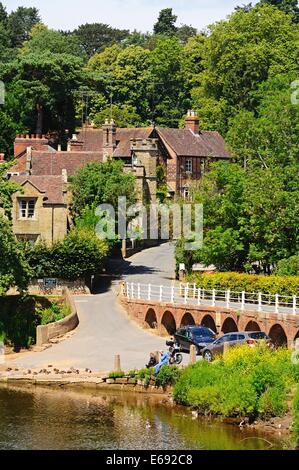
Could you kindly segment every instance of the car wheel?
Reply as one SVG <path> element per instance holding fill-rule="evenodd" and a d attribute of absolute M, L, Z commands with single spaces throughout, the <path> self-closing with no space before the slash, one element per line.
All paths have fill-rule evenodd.
<path fill-rule="evenodd" d="M 182 363 L 183 359 L 183 357 L 181 353 L 177 353 L 176 356 L 175 363 L 178 365 Z"/>
<path fill-rule="evenodd" d="M 212 362 L 213 360 L 213 356 L 211 352 L 211 351 L 208 350 L 204 352 L 203 358 L 208 362 Z"/>

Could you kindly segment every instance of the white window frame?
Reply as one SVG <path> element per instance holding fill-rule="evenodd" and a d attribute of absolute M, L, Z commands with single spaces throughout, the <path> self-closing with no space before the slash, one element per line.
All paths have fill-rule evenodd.
<path fill-rule="evenodd" d="M 188 173 L 192 173 L 193 171 L 193 163 L 192 159 L 186 159 L 185 162 L 185 172 Z"/>
<path fill-rule="evenodd" d="M 34 220 L 36 217 L 36 199 L 34 198 L 20 198 L 18 202 L 19 204 L 19 219 L 24 220 Z"/>

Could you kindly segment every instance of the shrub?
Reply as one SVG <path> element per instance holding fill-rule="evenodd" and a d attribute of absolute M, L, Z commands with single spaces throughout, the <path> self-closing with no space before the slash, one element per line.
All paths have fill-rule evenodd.
<path fill-rule="evenodd" d="M 85 279 L 89 281 L 91 275 L 99 274 L 103 267 L 109 250 L 107 242 L 96 237 L 92 231 L 85 229 L 73 229 L 63 240 L 56 243 L 51 247 L 41 244 L 37 245 L 32 248 L 28 248 L 27 256 L 30 264 L 34 272 L 34 277 L 56 277 L 67 280 Z"/>
<path fill-rule="evenodd" d="M 200 361 L 184 370 L 174 387 L 174 397 L 176 401 L 183 404 L 195 406 L 203 413 L 219 414 L 228 417 L 242 417 L 246 416 L 253 418 L 260 416 L 281 416 L 287 409 L 287 395 L 298 379 L 298 366 L 291 363 L 291 353 L 286 348 L 274 352 L 262 344 L 261 346 L 253 348 L 243 346 L 230 349 L 223 358 L 210 363 Z"/>
<path fill-rule="evenodd" d="M 203 274 L 194 273 L 187 276 L 187 282 L 196 283 L 197 287 L 209 290 L 216 289 L 220 290 L 245 291 L 250 293 L 253 292 L 257 293 L 260 292 L 267 294 L 292 295 L 299 295 L 299 276 L 281 276 L 273 275 L 269 276 L 263 275 L 256 275 L 232 272 L 227 272 L 225 273 Z"/>
<path fill-rule="evenodd" d="M 280 260 L 277 264 L 277 267 L 275 271 L 276 274 L 282 276 L 299 276 L 299 254 L 296 255 L 289 258 Z"/>
<path fill-rule="evenodd" d="M 36 313 L 40 316 L 40 324 L 42 325 L 46 325 L 50 323 L 56 322 L 64 318 L 68 315 L 70 314 L 70 310 L 64 305 L 63 304 L 54 302 L 51 306 L 45 309 L 37 309 Z"/>
<path fill-rule="evenodd" d="M 299 386 L 298 384 L 293 404 L 293 412 L 294 420 L 293 431 L 294 431 L 297 442 L 299 445 Z"/>
<path fill-rule="evenodd" d="M 156 384 L 160 386 L 164 387 L 167 385 L 171 385 L 175 383 L 179 380 L 181 373 L 180 368 L 179 370 L 177 366 L 162 366 L 157 376 L 156 377 Z"/>
<path fill-rule="evenodd" d="M 125 372 L 123 371 L 113 371 L 109 373 L 109 378 L 114 378 L 114 379 L 118 378 L 122 378 L 125 377 Z"/>

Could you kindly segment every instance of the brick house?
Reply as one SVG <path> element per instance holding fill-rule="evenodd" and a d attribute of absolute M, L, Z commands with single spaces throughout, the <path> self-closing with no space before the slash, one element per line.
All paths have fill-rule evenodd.
<path fill-rule="evenodd" d="M 13 204 L 13 225 L 16 236 L 37 239 L 43 239 L 49 242 L 62 238 L 66 234 L 68 222 L 68 197 L 66 193 L 68 178 L 85 165 L 91 162 L 105 162 L 110 158 L 122 160 L 124 164 L 124 171 L 129 171 L 135 174 L 137 182 L 137 188 L 140 200 L 148 202 L 156 202 L 157 178 L 157 165 L 163 166 L 165 174 L 169 197 L 182 196 L 188 197 L 190 185 L 201 178 L 213 161 L 230 159 L 231 155 L 226 149 L 224 140 L 218 132 L 200 130 L 199 119 L 194 111 L 189 111 L 185 123 L 185 129 L 172 129 L 157 127 L 133 128 L 117 128 L 112 120 L 105 122 L 101 129 L 97 129 L 90 125 L 83 128 L 69 140 L 66 152 L 52 147 L 45 136 L 20 135 L 16 137 L 14 146 L 16 163 L 7 175 L 23 185 L 24 194 L 15 194 Z M 33 204 L 35 212 L 32 218 Z"/>

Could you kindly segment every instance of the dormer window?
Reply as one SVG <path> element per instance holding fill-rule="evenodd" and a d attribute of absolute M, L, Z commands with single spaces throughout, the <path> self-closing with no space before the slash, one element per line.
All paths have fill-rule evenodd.
<path fill-rule="evenodd" d="M 22 219 L 34 219 L 35 217 L 35 213 L 36 199 L 20 199 L 19 202 L 19 217 Z"/>

